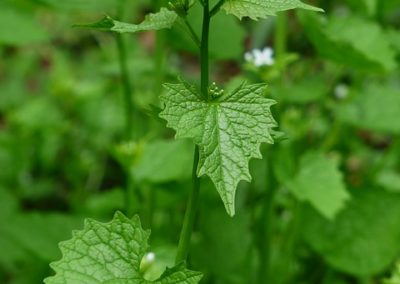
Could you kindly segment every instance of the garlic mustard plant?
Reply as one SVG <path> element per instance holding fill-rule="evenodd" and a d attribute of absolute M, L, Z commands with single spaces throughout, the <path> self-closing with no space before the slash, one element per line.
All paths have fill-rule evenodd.
<path fill-rule="evenodd" d="M 212 19 L 222 10 L 240 19 L 247 17 L 254 20 L 274 15 L 278 12 L 296 8 L 301 8 L 316 11 L 322 10 L 295 0 L 218 0 L 214 6 L 210 0 L 189 1 L 185 0 L 176 0 L 168 2 L 168 8 L 162 7 L 159 12 L 150 14 L 139 24 L 125 23 L 107 16 L 97 23 L 79 26 L 83 27 L 112 32 L 119 34 L 171 28 L 178 20 L 184 23 L 199 49 L 200 73 L 198 84 L 192 84 L 183 80 L 173 83 L 164 84 L 166 92 L 161 95 L 162 110 L 159 116 L 165 120 L 168 127 L 176 131 L 176 138 L 190 138 L 196 146 L 193 156 L 192 185 L 180 235 L 174 267 L 166 269 L 159 279 L 151 282 L 143 278 L 140 272 L 140 264 L 143 257 L 148 261 L 155 256 L 147 252 L 150 232 L 143 230 L 138 217 L 128 218 L 118 211 L 110 223 L 101 223 L 88 218 L 82 231 L 74 231 L 72 239 L 59 245 L 63 254 L 62 259 L 51 264 L 57 275 L 45 279 L 46 284 L 80 283 L 198 283 L 202 277 L 201 273 L 186 269 L 186 260 L 189 254 L 190 242 L 198 207 L 201 182 L 200 177 L 207 176 L 211 179 L 229 215 L 235 216 L 235 199 L 237 186 L 240 181 L 252 181 L 248 162 L 253 158 L 262 158 L 259 146 L 263 143 L 274 144 L 274 129 L 278 126 L 271 112 L 271 108 L 276 102 L 264 96 L 267 85 L 242 83 L 235 90 L 225 91 L 214 83 L 210 85 L 209 50 Z M 272 49 L 266 48 L 246 54 L 246 60 L 253 62 L 257 66 L 272 65 L 274 62 Z M 202 14 L 201 35 L 197 34 L 186 18 L 193 5 L 201 5 Z"/>

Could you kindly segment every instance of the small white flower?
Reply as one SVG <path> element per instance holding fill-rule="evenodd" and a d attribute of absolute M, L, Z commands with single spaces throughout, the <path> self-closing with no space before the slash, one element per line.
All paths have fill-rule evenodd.
<path fill-rule="evenodd" d="M 339 84 L 335 87 L 334 92 L 334 94 L 337 99 L 344 99 L 348 96 L 349 92 L 349 89 L 347 85 L 345 84 Z"/>
<path fill-rule="evenodd" d="M 269 47 L 265 47 L 263 50 L 257 49 L 253 49 L 252 51 L 248 52 L 245 53 L 244 57 L 246 61 L 253 64 L 258 67 L 265 66 L 270 66 L 274 64 L 273 51 L 273 49 Z"/>

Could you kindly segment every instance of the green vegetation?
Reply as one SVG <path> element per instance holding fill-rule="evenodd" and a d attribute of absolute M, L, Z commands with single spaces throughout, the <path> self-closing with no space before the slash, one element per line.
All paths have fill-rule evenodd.
<path fill-rule="evenodd" d="M 149 283 L 272 284 L 399 284 L 400 229 L 400 0 L 354 0 L 324 1 L 274 0 L 3 0 L 0 4 L 0 246 L 0 283 L 11 284 Z"/>

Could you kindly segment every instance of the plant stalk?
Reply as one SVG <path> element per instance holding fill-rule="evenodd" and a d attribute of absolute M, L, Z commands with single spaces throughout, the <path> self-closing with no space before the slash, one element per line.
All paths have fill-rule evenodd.
<path fill-rule="evenodd" d="M 285 65 L 284 61 L 287 48 L 288 26 L 288 21 L 287 14 L 285 13 L 278 13 L 276 19 L 275 35 L 274 44 L 275 53 L 276 61 L 281 72 L 281 83 L 285 82 L 284 81 L 285 75 Z"/>
<path fill-rule="evenodd" d="M 262 283 L 269 283 L 271 272 L 271 267 L 270 263 L 271 257 L 272 241 L 274 230 L 275 216 L 274 212 L 275 204 L 275 198 L 277 186 L 272 168 L 271 167 L 270 159 L 267 155 L 266 159 L 267 163 L 267 167 L 268 187 L 267 192 L 263 206 L 262 211 L 259 222 L 260 232 L 259 249 L 260 257 L 259 278 Z"/>
<path fill-rule="evenodd" d="M 125 112 L 125 124 L 124 137 L 125 141 L 130 141 L 135 138 L 134 127 L 134 123 L 135 109 L 134 104 L 132 98 L 132 91 L 133 93 L 132 83 L 129 74 L 127 51 L 124 35 L 120 34 L 116 34 L 116 39 L 120 72 L 122 80 L 123 97 Z M 125 210 L 127 215 L 133 215 L 133 205 L 135 196 L 137 195 L 135 182 L 132 177 L 129 171 L 129 168 L 125 167 L 126 188 L 125 193 Z M 124 15 L 126 0 L 122 1 L 118 7 L 118 17 L 123 20 Z"/>
<path fill-rule="evenodd" d="M 186 210 L 178 246 L 178 250 L 175 261 L 176 264 L 186 261 L 189 251 L 190 242 L 199 201 L 200 180 L 197 176 L 197 168 L 199 160 L 199 149 L 197 145 L 194 151 L 194 155 L 192 173 L 192 188 Z M 203 0 L 203 19 L 202 32 L 200 56 L 201 70 L 201 91 L 202 95 L 205 100 L 209 99 L 208 91 L 209 79 L 209 54 L 208 50 L 209 46 L 209 31 L 210 23 L 209 0 Z"/>
<path fill-rule="evenodd" d="M 127 60 L 127 55 L 125 41 L 122 34 L 117 34 L 116 39 L 118 50 L 119 63 L 120 67 L 120 71 L 122 79 L 122 84 L 124 100 L 125 114 L 125 127 L 124 138 L 128 141 L 133 138 L 133 121 L 134 109 L 133 102 L 131 97 L 132 91 L 132 86 L 129 75 Z"/>
<path fill-rule="evenodd" d="M 192 174 L 192 189 L 187 206 L 181 231 L 175 263 L 178 264 L 182 262 L 186 261 L 188 255 L 191 237 L 192 231 L 193 231 L 195 218 L 198 205 L 199 198 L 200 180 L 197 176 L 197 165 L 199 161 L 199 155 L 198 146 L 196 146 L 194 156 Z"/>
<path fill-rule="evenodd" d="M 208 91 L 209 81 L 209 37 L 210 17 L 209 4 L 209 0 L 203 0 L 203 17 L 202 34 L 200 51 L 201 71 L 201 93 L 204 99 L 209 100 L 210 96 Z"/>

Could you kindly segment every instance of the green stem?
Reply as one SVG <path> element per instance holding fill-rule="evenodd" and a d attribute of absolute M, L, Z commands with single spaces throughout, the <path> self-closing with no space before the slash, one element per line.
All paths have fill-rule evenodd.
<path fill-rule="evenodd" d="M 292 212 L 293 215 L 288 227 L 285 231 L 283 239 L 282 257 L 284 261 L 285 265 L 284 269 L 285 269 L 283 274 L 285 282 L 289 283 L 294 280 L 290 278 L 293 277 L 293 268 L 295 265 L 296 258 L 295 253 L 295 249 L 300 237 L 302 217 L 302 206 L 301 201 L 295 200 L 294 201 Z"/>
<path fill-rule="evenodd" d="M 120 71 L 122 82 L 123 96 L 125 112 L 125 122 L 124 139 L 127 141 L 134 139 L 134 119 L 135 111 L 134 104 L 132 98 L 132 94 L 133 90 L 132 85 L 130 78 L 128 65 L 126 44 L 124 36 L 125 35 L 119 34 L 116 35 L 116 40 L 118 51 L 118 55 Z M 133 214 L 134 212 L 133 206 L 135 197 L 139 197 L 138 196 L 136 185 L 130 173 L 129 167 L 126 167 L 125 170 L 126 186 L 125 195 L 125 211 L 128 216 Z M 118 17 L 123 20 L 124 16 L 126 0 L 122 0 L 124 1 L 120 1 L 118 8 Z"/>
<path fill-rule="evenodd" d="M 127 55 L 125 41 L 122 34 L 116 34 L 116 38 L 118 49 L 118 53 L 120 69 L 121 74 L 122 78 L 122 83 L 124 100 L 125 114 L 125 131 L 124 135 L 126 140 L 130 141 L 133 137 L 133 123 L 134 107 L 131 95 L 132 95 L 132 86 L 129 75 L 127 60 Z"/>
<path fill-rule="evenodd" d="M 194 223 L 199 200 L 200 180 L 197 176 L 197 168 L 199 160 L 199 149 L 197 145 L 195 148 L 192 172 L 192 188 L 186 210 L 178 246 L 178 250 L 175 261 L 176 264 L 186 261 L 188 255 L 190 242 L 192 233 L 194 227 Z M 209 8 L 209 0 L 203 0 L 203 22 L 200 54 L 201 70 L 201 92 L 204 98 L 208 100 L 209 70 L 208 48 L 209 38 L 210 17 Z"/>
<path fill-rule="evenodd" d="M 384 8 L 385 4 L 384 1 L 377 1 L 376 8 L 376 19 L 379 23 L 383 24 L 384 22 Z"/>
<path fill-rule="evenodd" d="M 204 99 L 209 100 L 210 98 L 208 90 L 209 82 L 209 37 L 210 17 L 209 4 L 209 0 L 203 0 L 203 17 L 202 34 L 200 51 L 201 71 L 201 92 Z"/>
<path fill-rule="evenodd" d="M 278 13 L 276 20 L 275 36 L 274 45 L 276 57 L 276 60 L 281 71 L 283 75 L 282 76 L 282 80 L 284 76 L 284 58 L 286 53 L 287 43 L 288 30 L 287 15 L 286 13 Z"/>
<path fill-rule="evenodd" d="M 273 232 L 274 224 L 274 210 L 276 190 L 277 187 L 272 170 L 270 160 L 266 156 L 268 175 L 267 173 L 269 187 L 267 193 L 265 197 L 265 202 L 263 205 L 260 221 L 260 242 L 259 240 L 260 264 L 259 275 L 261 283 L 269 283 L 270 273 L 271 266 L 270 266 L 272 243 Z"/>
<path fill-rule="evenodd" d="M 186 210 L 183 225 L 181 231 L 175 263 L 178 264 L 186 260 L 188 255 L 192 231 L 193 231 L 195 218 L 198 205 L 199 198 L 200 180 L 197 176 L 197 166 L 199 159 L 199 153 L 198 148 L 196 145 L 194 156 L 192 174 L 192 188 Z"/>

